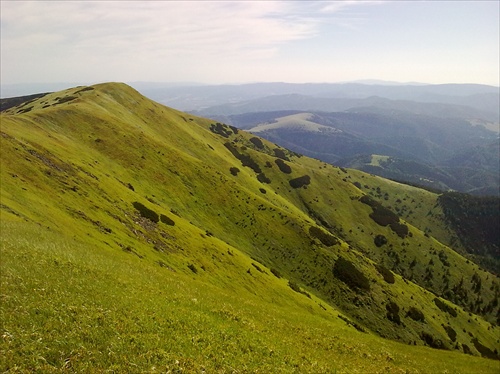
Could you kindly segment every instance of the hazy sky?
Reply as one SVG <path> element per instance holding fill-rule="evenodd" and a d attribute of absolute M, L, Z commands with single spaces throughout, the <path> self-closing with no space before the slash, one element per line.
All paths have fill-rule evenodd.
<path fill-rule="evenodd" d="M 499 85 L 499 1 L 409 1 L 403 0 L 381 1 L 103 1 L 1 1 L 1 83 L 6 84 L 16 83 L 61 82 L 95 83 L 105 81 L 147 81 L 170 82 L 234 83 L 276 81 L 295 82 L 335 82 L 364 79 L 376 79 L 406 82 L 445 83 L 480 83 Z"/>

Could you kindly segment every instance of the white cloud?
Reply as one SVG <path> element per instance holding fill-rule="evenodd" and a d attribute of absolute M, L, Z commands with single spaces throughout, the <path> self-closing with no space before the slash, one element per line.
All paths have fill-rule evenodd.
<path fill-rule="evenodd" d="M 482 30 L 474 17 L 438 17 L 449 8 L 446 2 L 401 2 L 362 0 L 328 1 L 55 1 L 1 1 L 1 83 L 54 81 L 149 80 L 198 80 L 204 82 L 221 82 L 255 80 L 306 80 L 332 80 L 332 71 L 352 70 L 353 64 L 371 53 L 369 72 L 386 72 L 390 56 L 401 52 L 403 41 L 413 50 L 415 40 L 421 40 L 417 32 L 421 30 L 433 30 L 437 36 L 426 40 L 425 49 L 431 51 L 440 35 L 449 48 L 464 49 L 453 44 L 453 38 L 463 38 L 455 24 L 469 21 L 469 30 Z M 485 48 L 491 48 L 490 32 L 482 31 L 476 35 L 468 31 L 471 46 L 477 45 L 476 40 L 485 41 Z M 439 24 L 432 24 L 422 14 L 434 15 L 439 18 Z M 431 53 L 436 62 L 427 59 L 423 62 L 436 66 L 441 54 Z M 429 12 L 414 16 L 410 10 L 424 8 Z M 447 22 L 454 35 L 446 35 L 442 24 Z M 359 74 L 367 74 L 361 66 Z M 377 59 L 382 62 L 378 65 L 372 62 Z M 475 55 L 470 46 L 470 55 Z M 409 21 L 413 27 L 406 27 Z"/>
<path fill-rule="evenodd" d="M 60 75 L 64 76 L 64 69 L 90 70 L 88 63 L 100 63 L 103 70 L 111 64 L 116 68 L 124 70 L 134 64 L 147 62 L 152 68 L 164 64 L 171 68 L 176 64 L 186 64 L 189 59 L 215 59 L 221 61 L 232 59 L 254 60 L 271 58 L 282 44 L 311 37 L 315 34 L 317 23 L 314 19 L 292 16 L 297 4 L 286 2 L 231 2 L 165 1 L 155 2 L 115 1 L 67 2 L 60 1 L 2 2 L 1 16 L 2 26 L 2 78 L 9 80 L 10 72 L 30 61 L 35 62 L 49 72 L 57 66 L 61 69 Z"/>

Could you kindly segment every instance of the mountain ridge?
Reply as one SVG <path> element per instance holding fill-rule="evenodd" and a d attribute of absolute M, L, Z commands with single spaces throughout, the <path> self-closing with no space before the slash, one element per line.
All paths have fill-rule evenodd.
<path fill-rule="evenodd" d="M 26 222 L 62 236 L 93 245 L 117 256 L 131 256 L 141 263 L 141 268 L 172 269 L 171 276 L 194 277 L 202 287 L 252 290 L 255 286 L 265 294 L 274 291 L 282 304 L 286 300 L 270 274 L 278 274 L 306 305 L 341 311 L 342 321 L 368 334 L 367 340 L 377 335 L 411 344 L 426 345 L 491 357 L 497 348 L 495 319 L 498 282 L 492 274 L 481 269 L 431 236 L 429 222 L 439 222 L 442 213 L 435 194 L 354 171 L 340 168 L 307 158 L 233 127 L 167 108 L 140 95 L 128 86 L 116 83 L 74 88 L 48 95 L 2 112 L 2 223 Z M 458 317 L 450 317 L 440 302 L 453 287 L 465 295 L 460 306 L 451 305 Z M 415 217 L 399 218 L 392 209 L 408 210 L 408 204 L 418 212 Z M 428 278 L 430 268 L 443 272 L 443 279 Z M 472 284 L 460 282 L 459 275 L 465 274 L 477 280 Z M 430 209 L 436 217 L 423 225 L 421 219 Z M 446 227 L 435 224 L 436 235 L 447 237 Z M 393 209 L 382 205 L 386 194 Z M 411 202 L 410 196 L 419 196 L 419 201 Z M 480 288 L 481 300 L 473 292 Z M 267 284 L 269 288 L 264 291 L 259 284 Z M 9 330 L 16 323 L 9 319 Z M 455 330 L 454 340 L 448 334 Z"/>

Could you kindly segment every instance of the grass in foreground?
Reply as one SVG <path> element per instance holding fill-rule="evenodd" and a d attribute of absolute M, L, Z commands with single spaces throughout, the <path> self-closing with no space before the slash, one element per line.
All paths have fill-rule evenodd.
<path fill-rule="evenodd" d="M 273 279 L 250 290 L 240 286 L 230 292 L 217 285 L 218 280 L 186 274 L 180 269 L 169 269 L 106 247 L 92 246 L 62 237 L 51 231 L 24 223 L 2 220 L 1 225 L 1 305 L 2 337 L 0 345 L 0 369 L 4 372 L 182 372 L 226 372 L 403 373 L 479 373 L 498 372 L 498 362 L 451 352 L 438 351 L 423 347 L 411 347 L 357 332 L 354 328 L 346 326 L 333 309 L 320 307 L 316 299 L 310 299 L 289 289 L 284 279 Z M 235 275 L 228 269 L 228 279 Z"/>

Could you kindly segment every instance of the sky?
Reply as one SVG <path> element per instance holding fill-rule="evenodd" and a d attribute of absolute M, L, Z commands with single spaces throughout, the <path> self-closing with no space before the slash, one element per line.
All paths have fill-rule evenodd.
<path fill-rule="evenodd" d="M 2 84 L 72 82 L 87 84 L 110 81 L 133 82 L 194 82 L 208 84 L 263 82 L 341 82 L 370 79 L 403 82 L 442 83 L 479 83 L 499 86 L 500 2 L 496 0 L 478 1 L 412 1 L 402 0 L 380 1 L 186 1 L 34 1 L 0 0 L 0 78 Z"/>

